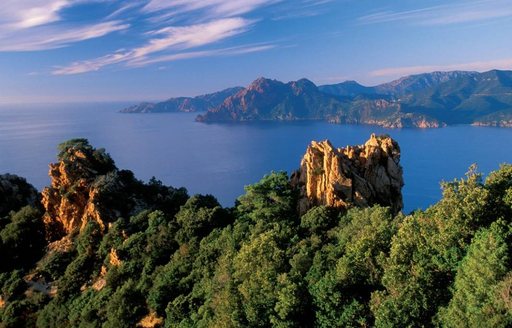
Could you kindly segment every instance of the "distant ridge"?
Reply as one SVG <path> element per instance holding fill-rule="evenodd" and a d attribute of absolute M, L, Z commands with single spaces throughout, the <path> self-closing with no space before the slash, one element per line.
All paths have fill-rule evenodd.
<path fill-rule="evenodd" d="M 183 97 L 171 98 L 162 102 L 154 103 L 144 102 L 121 110 L 122 113 L 147 113 L 170 112 L 202 112 L 218 106 L 228 97 L 243 89 L 242 87 L 233 87 L 235 88 L 230 88 L 214 93 L 192 97 Z"/>
<path fill-rule="evenodd" d="M 512 71 L 491 70 L 483 73 L 466 71 L 436 72 L 406 76 L 390 82 L 370 87 L 364 86 L 354 81 L 347 81 L 337 84 L 317 86 L 312 82 L 306 79 L 286 83 L 261 77 L 257 79 L 245 88 L 235 88 L 208 95 L 191 98 L 174 98 L 164 102 L 152 105 L 143 104 L 126 109 L 122 112 L 200 111 L 199 108 L 208 112 L 197 117 L 197 121 L 204 122 L 248 121 L 269 120 L 285 121 L 294 120 L 326 120 L 333 123 L 346 124 L 371 124 L 391 128 L 412 127 L 429 128 L 455 124 L 470 124 L 484 126 L 512 127 Z"/>
<path fill-rule="evenodd" d="M 210 110 L 204 115 L 198 117 L 198 121 L 240 121 L 263 120 L 283 120 L 310 119 L 323 120 L 328 115 L 336 110 L 338 106 L 338 101 L 333 97 L 321 92 L 314 83 L 306 79 L 285 83 L 275 80 L 263 78 L 258 78 L 247 87 L 236 94 L 228 98 L 218 107 Z"/>

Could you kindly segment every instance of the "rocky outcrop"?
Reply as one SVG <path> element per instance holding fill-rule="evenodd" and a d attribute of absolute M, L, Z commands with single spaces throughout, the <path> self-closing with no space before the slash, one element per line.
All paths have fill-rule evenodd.
<path fill-rule="evenodd" d="M 91 147 L 86 139 L 74 139 L 60 145 L 59 162 L 50 165 L 49 173 L 51 180 L 51 186 L 44 189 L 42 193 L 42 202 L 45 212 L 43 217 L 49 242 L 56 240 L 75 231 L 81 231 L 91 221 L 96 222 L 102 231 L 108 228 L 108 223 L 115 221 L 120 217 L 129 217 L 143 210 L 163 210 L 169 213 L 175 213 L 188 198 L 187 191 L 183 188 L 177 189 L 165 186 L 158 181 L 154 180 L 147 184 L 135 179 L 132 172 L 124 170 L 118 170 L 110 156 L 102 149 L 95 149 Z"/>
<path fill-rule="evenodd" d="M 512 120 L 504 120 L 500 121 L 477 121 L 471 124 L 474 126 L 487 127 L 502 127 L 511 128 L 512 126 Z"/>
<path fill-rule="evenodd" d="M 472 123 L 473 126 L 488 127 L 498 127 L 511 128 L 512 126 L 512 111 L 508 112 L 502 112 L 484 117 Z"/>
<path fill-rule="evenodd" d="M 473 126 L 490 127 L 499 127 L 512 128 L 512 107 L 508 108 L 508 109 L 487 115 L 476 120 L 472 124 Z"/>
<path fill-rule="evenodd" d="M 161 316 L 160 318 L 157 313 L 152 311 L 153 312 L 151 312 L 141 319 L 139 323 L 137 323 L 137 327 L 147 328 L 151 328 L 162 327 L 164 320 Z"/>
<path fill-rule="evenodd" d="M 445 127 L 446 124 L 435 119 L 428 117 L 424 115 L 420 115 L 412 113 L 400 113 L 400 112 L 395 115 L 385 119 L 369 119 L 363 122 L 364 124 L 377 125 L 387 128 L 421 128 L 421 129 Z"/>
<path fill-rule="evenodd" d="M 365 100 L 357 102 L 357 106 L 355 106 L 352 115 L 346 113 L 340 112 L 328 118 L 328 123 L 341 124 L 355 124 L 376 125 L 391 129 L 400 128 L 436 128 L 445 127 L 446 124 L 436 119 L 425 115 L 407 112 L 403 112 L 401 104 L 395 101 L 391 101 L 379 99 L 370 101 Z"/>
<path fill-rule="evenodd" d="M 58 236 L 66 235 L 77 229 L 82 230 L 89 221 L 96 221 L 103 230 L 105 226 L 105 216 L 99 203 L 100 190 L 94 187 L 94 183 L 98 177 L 117 170 L 112 159 L 104 151 L 94 149 L 84 140 L 79 139 L 70 141 L 68 145 L 61 145 L 60 161 L 50 165 L 49 175 L 51 179 L 51 186 L 46 188 L 42 192 L 42 203 L 46 212 L 43 218 L 50 239 L 54 239 Z"/>
<path fill-rule="evenodd" d="M 291 184 L 300 190 L 299 210 L 302 214 L 312 207 L 322 205 L 345 209 L 354 206 L 370 206 L 376 204 L 390 207 L 394 214 L 398 213 L 403 207 L 401 189 L 403 185 L 402 169 L 400 165 L 400 148 L 396 141 L 387 136 L 376 136 L 372 134 L 371 138 L 362 146 L 348 146 L 344 148 L 334 148 L 329 141 L 312 142 L 302 160 L 300 169 L 291 176 Z"/>
<path fill-rule="evenodd" d="M 16 211 L 25 205 L 37 206 L 39 197 L 37 190 L 23 178 L 10 174 L 0 175 L 0 218 L 6 215 L 11 211 Z"/>

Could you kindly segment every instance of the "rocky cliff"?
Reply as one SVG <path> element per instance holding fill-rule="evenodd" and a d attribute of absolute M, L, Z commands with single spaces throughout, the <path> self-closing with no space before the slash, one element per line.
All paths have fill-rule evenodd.
<path fill-rule="evenodd" d="M 94 220 L 104 229 L 107 215 L 102 211 L 99 200 L 100 190 L 93 185 L 98 176 L 105 175 L 109 172 L 113 173 L 117 170 L 111 158 L 104 152 L 93 149 L 83 140 L 72 140 L 69 144 L 61 147 L 59 157 L 59 162 L 50 165 L 49 175 L 51 179 L 51 186 L 44 189 L 42 193 L 42 203 L 45 209 L 44 221 L 51 239 L 57 236 L 71 233 L 75 229 L 83 229 L 87 222 Z"/>
<path fill-rule="evenodd" d="M 400 165 L 400 149 L 396 141 L 387 136 L 376 136 L 372 134 L 371 138 L 363 145 L 357 146 L 348 146 L 344 148 L 336 148 L 328 141 L 317 142 L 313 141 L 307 150 L 302 160 L 300 169 L 292 175 L 291 181 L 293 186 L 300 190 L 299 211 L 304 213 L 313 206 L 324 205 L 339 208 L 348 208 L 354 206 L 370 206 L 376 204 L 390 207 L 395 215 L 403 208 L 401 189 L 403 185 L 402 169 Z"/>
<path fill-rule="evenodd" d="M 185 188 L 178 189 L 164 186 L 156 180 L 146 184 L 134 178 L 132 172 L 118 169 L 109 155 L 102 149 L 95 149 L 89 145 L 86 139 L 74 139 L 60 145 L 59 162 L 50 165 L 49 175 L 51 179 L 51 186 L 44 189 L 42 193 L 42 202 L 45 212 L 43 219 L 46 227 L 47 239 L 56 240 L 75 231 L 81 231 L 91 221 L 96 222 L 102 230 L 108 227 L 108 223 L 114 221 L 120 217 L 128 217 L 146 209 L 164 209 L 172 213 L 178 211 L 180 204 L 185 202 L 188 197 Z"/>

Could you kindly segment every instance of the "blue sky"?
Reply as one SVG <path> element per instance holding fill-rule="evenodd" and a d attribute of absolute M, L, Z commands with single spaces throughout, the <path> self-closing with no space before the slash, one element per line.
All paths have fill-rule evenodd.
<path fill-rule="evenodd" d="M 405 75 L 438 70 L 467 70 L 512 69 L 512 0 L 466 0 L 452 1 L 420 0 L 95 0 L 1 0 L 0 5 L 0 103 L 29 102 L 118 101 L 156 100 L 181 95 L 196 95 L 238 85 L 245 86 L 260 75 L 285 81 L 306 77 L 318 84 L 336 83 L 346 80 L 356 80 L 367 85 L 377 84 Z"/>

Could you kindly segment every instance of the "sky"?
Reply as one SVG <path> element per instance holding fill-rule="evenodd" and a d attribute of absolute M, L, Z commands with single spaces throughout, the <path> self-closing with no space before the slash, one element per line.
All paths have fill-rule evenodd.
<path fill-rule="evenodd" d="M 512 0 L 460 0 L 448 1 L 426 0 L 0 0 L 0 103 L 29 103 L 161 100 L 176 96 L 194 96 L 236 86 L 245 86 L 260 76 L 286 81 L 308 78 L 319 85 L 355 80 L 365 85 L 375 85 L 407 75 L 433 71 L 512 69 Z"/>

